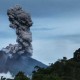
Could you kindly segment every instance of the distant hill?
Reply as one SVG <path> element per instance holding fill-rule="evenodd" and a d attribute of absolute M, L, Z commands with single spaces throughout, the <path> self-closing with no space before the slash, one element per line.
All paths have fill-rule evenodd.
<path fill-rule="evenodd" d="M 16 55 L 18 54 L 13 55 L 16 57 L 11 58 L 7 56 L 9 54 L 4 53 L 6 52 L 0 51 L 0 58 L 1 56 L 0 61 L 0 72 L 5 72 L 5 73 L 9 71 L 12 75 L 15 75 L 20 71 L 24 72 L 26 75 L 31 75 L 32 73 L 33 70 L 34 72 L 34 67 L 36 66 L 45 67 L 43 68 L 48 67 L 46 65 L 28 56 L 25 55 L 27 54 L 21 55 Z"/>

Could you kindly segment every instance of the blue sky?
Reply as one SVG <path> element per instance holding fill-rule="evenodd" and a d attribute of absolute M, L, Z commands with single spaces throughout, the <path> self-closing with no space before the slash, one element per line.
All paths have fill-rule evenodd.
<path fill-rule="evenodd" d="M 7 9 L 17 4 L 20 4 L 23 8 L 23 9 L 31 14 L 33 22 L 34 23 L 31 29 L 33 37 L 33 43 L 32 41 L 33 47 L 33 55 L 32 57 L 46 64 L 48 64 L 56 61 L 56 60 L 65 56 L 69 58 L 73 57 L 73 52 L 80 47 L 80 0 L 47 0 L 14 0 L 0 0 L 0 27 L 1 25 L 0 34 L 0 50 L 3 47 L 7 46 L 10 43 L 15 44 L 16 42 L 16 38 L 15 31 L 9 28 L 9 23 L 8 18 L 6 14 Z"/>

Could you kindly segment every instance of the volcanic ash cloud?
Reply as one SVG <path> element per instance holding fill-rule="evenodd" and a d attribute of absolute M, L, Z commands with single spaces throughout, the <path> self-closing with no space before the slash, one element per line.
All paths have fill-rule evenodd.
<path fill-rule="evenodd" d="M 10 28 L 15 29 L 17 37 L 17 38 L 16 42 L 19 43 L 14 45 L 10 44 L 8 44 L 10 45 L 5 48 L 1 50 L 5 51 L 6 53 L 10 53 L 10 55 L 19 54 L 20 54 L 20 55 L 25 53 L 26 55 L 31 56 L 33 51 L 31 41 L 32 43 L 32 33 L 30 31 L 30 27 L 31 27 L 33 23 L 29 14 L 25 12 L 22 8 L 23 7 L 21 7 L 17 5 L 15 7 L 8 9 L 7 14 L 9 18 L 10 24 Z"/>
<path fill-rule="evenodd" d="M 32 71 L 34 71 L 34 67 L 36 66 L 45 67 L 47 66 L 42 63 L 32 58 L 31 57 L 33 51 L 31 41 L 32 43 L 32 33 L 30 32 L 30 28 L 32 25 L 33 24 L 31 18 L 29 14 L 24 11 L 21 7 L 17 5 L 18 6 L 16 6 L 12 8 L 8 9 L 7 13 L 10 23 L 10 28 L 14 29 L 16 33 L 17 37 L 17 41 L 16 39 L 17 44 L 9 44 L 9 46 L 6 46 L 8 47 L 2 49 L 1 51 L 0 49 L 0 73 L 5 73 L 9 72 L 14 76 L 20 71 L 24 72 L 26 75 L 32 75 Z"/>

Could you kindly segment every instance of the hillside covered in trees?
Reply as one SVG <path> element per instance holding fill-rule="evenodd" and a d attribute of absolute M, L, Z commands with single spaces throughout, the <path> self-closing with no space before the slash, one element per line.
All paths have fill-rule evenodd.
<path fill-rule="evenodd" d="M 73 58 L 72 58 L 68 60 L 67 59 L 66 57 L 62 57 L 64 58 L 62 59 L 57 60 L 54 64 L 52 64 L 48 67 L 45 69 L 46 68 L 41 68 L 37 66 L 37 68 L 36 66 L 37 70 L 33 72 L 32 80 L 80 80 L 80 48 L 74 52 L 74 54 Z"/>

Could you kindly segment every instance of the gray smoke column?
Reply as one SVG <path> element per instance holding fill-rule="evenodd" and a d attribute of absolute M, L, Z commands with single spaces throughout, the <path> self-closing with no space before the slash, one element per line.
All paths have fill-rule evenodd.
<path fill-rule="evenodd" d="M 0 73 L 7 73 L 8 71 L 14 76 L 20 71 L 24 72 L 26 75 L 32 75 L 32 71 L 34 71 L 34 67 L 36 66 L 45 67 L 47 66 L 42 63 L 36 60 L 31 57 L 33 49 L 32 48 L 31 41 L 32 43 L 32 33 L 30 32 L 30 28 L 32 25 L 32 21 L 30 15 L 24 11 L 23 10 L 20 6 L 16 5 L 18 6 L 16 6 L 12 8 L 8 9 L 7 14 L 9 18 L 10 24 L 10 28 L 14 29 L 16 32 L 17 38 L 16 42 L 17 40 L 17 44 L 9 44 L 9 46 L 6 46 L 8 47 L 2 49 L 1 51 L 0 49 Z"/>
<path fill-rule="evenodd" d="M 12 28 L 16 30 L 17 40 L 15 40 L 19 43 L 14 45 L 11 44 L 5 48 L 7 49 L 8 47 L 8 52 L 6 53 L 16 53 L 21 54 L 25 53 L 31 56 L 32 55 L 32 51 L 33 51 L 31 43 L 32 41 L 32 33 L 30 32 L 30 28 L 32 25 L 33 24 L 31 19 L 30 15 L 23 10 L 21 9 L 23 8 L 18 5 L 15 6 L 15 7 L 8 9 L 7 14 L 9 18 L 10 24 L 10 28 Z"/>

